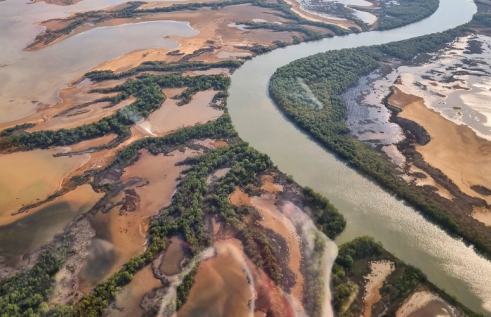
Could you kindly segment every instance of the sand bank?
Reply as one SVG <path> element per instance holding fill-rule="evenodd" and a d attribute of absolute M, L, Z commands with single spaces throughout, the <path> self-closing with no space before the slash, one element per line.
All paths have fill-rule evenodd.
<path fill-rule="evenodd" d="M 248 194 L 244 193 L 239 187 L 236 187 L 236 190 L 231 194 L 230 194 L 228 198 L 230 202 L 234 205 L 239 206 L 245 205 L 246 206 L 252 206 L 251 199 Z"/>
<path fill-rule="evenodd" d="M 487 208 L 483 207 L 475 207 L 471 215 L 473 218 L 483 223 L 488 227 L 491 227 L 491 210 Z"/>
<path fill-rule="evenodd" d="M 421 154 L 426 162 L 433 167 L 439 169 L 455 183 L 461 191 L 470 196 L 482 198 L 491 204 L 491 197 L 482 195 L 470 188 L 476 184 L 491 189 L 491 146 L 491 142 L 477 136 L 473 130 L 465 125 L 458 125 L 444 118 L 437 112 L 426 107 L 422 98 L 402 92 L 396 84 L 394 94 L 389 98 L 389 103 L 402 109 L 399 116 L 415 122 L 424 127 L 431 137 L 430 142 L 423 146 L 417 146 L 416 150 Z"/>
<path fill-rule="evenodd" d="M 225 241 L 214 243 L 217 255 L 200 263 L 197 273 L 195 277 L 193 286 L 188 296 L 186 304 L 178 311 L 177 316 L 211 316 L 215 317 L 242 316 L 253 316 L 253 314 L 249 309 L 248 304 L 254 297 L 252 286 L 249 282 L 248 271 L 241 244 L 238 240 L 230 239 Z"/>
<path fill-rule="evenodd" d="M 289 268 L 294 273 L 296 278 L 295 285 L 291 293 L 297 304 L 301 305 L 302 301 L 303 284 L 304 280 L 303 276 L 300 271 L 300 265 L 302 257 L 300 243 L 300 238 L 297 234 L 294 226 L 290 220 L 279 210 L 275 204 L 275 200 L 274 196 L 267 194 L 260 197 L 252 197 L 251 202 L 254 207 L 258 210 L 263 219 L 258 223 L 265 228 L 271 229 L 282 236 L 287 243 L 289 251 Z"/>
<path fill-rule="evenodd" d="M 183 127 L 192 126 L 198 123 L 204 123 L 216 119 L 222 115 L 223 111 L 214 108 L 209 106 L 214 96 L 217 92 L 213 90 L 203 91 L 196 93 L 188 104 L 180 106 L 177 106 L 178 100 L 170 99 L 177 93 L 165 90 L 164 88 L 164 92 L 168 97 L 164 102 L 161 107 L 151 114 L 146 121 L 150 124 L 150 131 L 157 136 L 164 135 L 171 131 L 179 129 Z"/>
<path fill-rule="evenodd" d="M 381 298 L 379 291 L 383 284 L 386 278 L 393 272 L 395 268 L 393 263 L 388 261 L 375 261 L 370 263 L 371 270 L 369 274 L 364 277 L 366 281 L 365 287 L 365 291 L 364 300 L 365 304 L 363 316 L 366 317 L 371 317 L 371 313 L 372 305 L 378 302 Z"/>
<path fill-rule="evenodd" d="M 229 201 L 235 205 L 245 205 L 255 207 L 261 215 L 262 219 L 259 224 L 264 227 L 270 229 L 279 234 L 284 238 L 288 246 L 289 256 L 288 265 L 290 269 L 296 276 L 296 283 L 291 293 L 299 306 L 302 301 L 303 281 L 303 276 L 300 271 L 301 254 L 300 241 L 300 237 L 297 235 L 296 230 L 290 219 L 287 218 L 278 208 L 275 204 L 275 196 L 271 194 L 266 194 L 259 197 L 251 197 L 245 193 L 237 186 L 235 191 L 229 195 Z M 279 185 L 272 183 L 272 177 L 269 175 L 261 177 L 264 183 L 268 184 L 268 189 L 272 189 L 275 193 L 279 191 Z"/>
<path fill-rule="evenodd" d="M 451 306 L 439 297 L 431 292 L 425 291 L 421 291 L 415 293 L 405 301 L 403 305 L 398 309 L 396 313 L 396 317 L 407 317 L 430 316 L 449 317 L 460 316 L 456 309 Z"/>
<path fill-rule="evenodd" d="M 358 25 L 356 25 L 353 21 L 349 20 L 335 19 L 330 19 L 320 14 L 318 14 L 304 10 L 299 2 L 295 0 L 285 0 L 285 2 L 291 6 L 291 10 L 300 16 L 308 20 L 316 22 L 321 22 L 336 25 L 342 28 L 346 29 L 353 28 L 360 29 Z"/>
<path fill-rule="evenodd" d="M 283 191 L 283 186 L 278 184 L 274 184 L 274 175 L 263 175 L 262 174 L 261 179 L 262 184 L 260 188 L 269 194 L 271 194 L 275 195 L 282 191 Z"/>
<path fill-rule="evenodd" d="M 268 30 L 252 30 L 237 32 L 238 30 L 227 27 L 231 22 L 250 21 L 255 18 L 259 18 L 273 22 L 286 22 L 283 18 L 275 16 L 276 11 L 265 8 L 255 7 L 248 4 L 237 5 L 224 7 L 219 10 L 213 10 L 209 8 L 201 8 L 195 11 L 187 10 L 176 12 L 144 14 L 134 18 L 124 18 L 107 20 L 93 25 L 86 24 L 73 30 L 70 34 L 63 35 L 47 45 L 39 43 L 29 48 L 29 50 L 39 50 L 64 40 L 75 35 L 95 28 L 145 22 L 160 21 L 176 21 L 189 22 L 192 28 L 200 32 L 191 38 L 169 36 L 168 38 L 177 40 L 181 44 L 178 49 L 182 53 L 189 54 L 205 46 L 210 46 L 206 41 L 213 40 L 222 45 L 221 51 L 245 52 L 234 47 L 240 45 L 250 45 L 254 43 L 244 38 L 244 36 L 253 34 L 254 42 L 263 45 L 269 45 L 275 40 L 291 41 L 293 33 L 289 32 L 275 32 Z M 127 62 L 135 61 L 139 64 L 144 61 L 151 61 L 169 59 L 176 61 L 183 56 L 170 56 L 165 54 L 170 51 L 166 49 L 152 49 L 129 53 L 132 57 L 124 56 L 120 59 Z M 64 27 L 68 24 L 66 18 L 41 22 L 39 24 L 51 30 L 56 30 Z M 107 64 L 111 62 L 101 64 L 98 68 L 108 69 Z M 272 40 L 268 39 L 268 34 L 276 34 L 276 38 Z M 119 71 L 126 69 L 118 67 Z"/>
<path fill-rule="evenodd" d="M 117 135 L 115 134 L 108 134 L 108 135 L 90 140 L 84 141 L 71 146 L 70 147 L 70 148 L 72 152 L 84 151 L 91 148 L 100 146 L 105 145 L 112 141 L 112 140 L 116 139 Z"/>

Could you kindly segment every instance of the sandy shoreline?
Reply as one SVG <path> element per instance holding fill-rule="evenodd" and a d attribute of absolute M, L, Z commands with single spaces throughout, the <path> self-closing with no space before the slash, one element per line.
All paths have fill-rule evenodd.
<path fill-rule="evenodd" d="M 348 20 L 344 20 L 330 19 L 319 14 L 316 14 L 303 10 L 300 3 L 295 0 L 285 0 L 285 2 L 291 6 L 291 10 L 303 18 L 311 21 L 318 22 L 322 22 L 335 25 L 340 27 L 344 29 L 348 29 L 353 28 L 359 29 L 361 28 L 352 21 Z"/>

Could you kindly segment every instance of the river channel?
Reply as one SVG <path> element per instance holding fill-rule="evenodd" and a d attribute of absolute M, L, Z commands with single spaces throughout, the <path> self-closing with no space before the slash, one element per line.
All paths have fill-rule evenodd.
<path fill-rule="evenodd" d="M 269 97 L 267 91 L 269 79 L 276 69 L 299 58 L 330 50 L 385 43 L 446 30 L 469 21 L 477 9 L 471 0 L 441 0 L 439 11 L 423 21 L 396 30 L 355 34 L 296 45 L 274 51 L 251 60 L 233 74 L 228 104 L 233 121 L 241 137 L 262 152 L 268 154 L 281 170 L 291 175 L 302 185 L 311 187 L 328 197 L 346 217 L 348 222 L 347 228 L 336 242 L 341 243 L 362 235 L 370 235 L 382 242 L 387 249 L 401 259 L 422 269 L 433 282 L 474 310 L 491 315 L 491 263 L 474 252 L 474 250 L 427 221 L 417 212 L 347 166 L 300 131 L 279 112 Z M 123 0 L 86 0 L 70 7 L 59 7 L 43 3 L 27 4 L 22 0 L 8 0 L 0 3 L 0 65 L 7 65 L 0 69 L 0 100 L 4 101 L 0 108 L 4 115 L 0 119 L 0 123 L 27 115 L 8 111 L 4 102 L 17 99 L 16 106 L 28 105 L 32 99 L 51 101 L 54 93 L 69 81 L 75 78 L 104 60 L 108 60 L 132 50 L 153 47 L 175 47 L 178 43 L 164 40 L 165 35 L 191 36 L 195 33 L 186 23 L 158 22 L 151 24 L 135 24 L 90 31 L 71 38 L 39 52 L 23 52 L 22 50 L 42 28 L 32 23 L 47 19 L 67 16 L 69 12 L 99 9 L 123 2 Z M 111 39 L 110 50 L 103 39 Z M 23 110 L 28 113 L 36 109 Z"/>
<path fill-rule="evenodd" d="M 355 34 L 292 46 L 259 56 L 248 62 L 233 74 L 228 105 L 234 124 L 240 136 L 258 150 L 269 155 L 282 171 L 293 176 L 295 180 L 303 186 L 310 186 L 327 197 L 345 216 L 348 222 L 346 230 L 337 240 L 338 244 L 363 235 L 369 235 L 382 242 L 385 248 L 404 261 L 421 268 L 431 281 L 476 311 L 491 315 L 491 263 L 477 254 L 474 250 L 427 221 L 416 211 L 352 169 L 299 130 L 276 108 L 268 94 L 268 81 L 276 69 L 297 59 L 331 50 L 386 43 L 446 30 L 468 22 L 477 9 L 471 0 L 441 0 L 438 11 L 426 20 L 395 30 Z"/>

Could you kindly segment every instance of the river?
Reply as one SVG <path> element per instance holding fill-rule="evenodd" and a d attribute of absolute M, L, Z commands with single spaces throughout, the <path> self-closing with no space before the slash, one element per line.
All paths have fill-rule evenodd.
<path fill-rule="evenodd" d="M 420 268 L 427 274 L 430 280 L 474 310 L 491 314 L 491 263 L 475 253 L 473 249 L 454 239 L 404 204 L 324 150 L 285 118 L 272 103 L 267 92 L 268 81 L 275 69 L 297 59 L 329 50 L 385 43 L 449 29 L 469 21 L 476 8 L 471 0 L 442 0 L 437 12 L 425 20 L 396 30 L 355 34 L 292 46 L 253 58 L 233 74 L 228 104 L 233 121 L 241 137 L 259 150 L 269 155 L 282 171 L 293 176 L 302 185 L 308 185 L 329 198 L 348 219 L 348 227 L 336 242 L 341 243 L 362 235 L 370 235 L 382 242 L 387 249 L 403 260 Z M 69 12 L 98 9 L 123 2 L 125 0 L 86 0 L 70 7 L 59 7 L 43 3 L 27 4 L 21 0 L 8 0 L 0 3 L 0 65 L 8 64 L 0 69 L 0 108 L 2 114 L 0 122 L 24 115 L 3 110 L 15 106 L 29 106 L 30 100 L 50 100 L 60 87 L 101 62 L 133 50 L 152 47 L 174 47 L 177 43 L 163 40 L 163 36 L 169 34 L 188 36 L 194 35 L 193 30 L 184 24 L 163 21 L 150 24 L 133 24 L 89 31 L 37 52 L 23 52 L 22 50 L 42 28 L 31 23 L 45 19 L 67 16 Z M 15 101 L 11 106 L 4 103 L 15 92 Z M 103 39 L 115 38 L 109 45 Z"/>
<path fill-rule="evenodd" d="M 275 106 L 268 95 L 268 81 L 277 68 L 303 57 L 330 50 L 386 43 L 446 30 L 468 22 L 476 11 L 474 3 L 469 0 L 441 0 L 439 9 L 430 17 L 417 23 L 395 30 L 354 34 L 286 47 L 252 59 L 233 74 L 228 105 L 233 122 L 240 136 L 258 150 L 269 155 L 282 171 L 293 176 L 296 181 L 303 186 L 310 186 L 327 197 L 345 216 L 348 222 L 346 230 L 337 240 L 338 244 L 362 235 L 369 235 L 382 242 L 385 248 L 404 261 L 421 268 L 431 281 L 476 311 L 491 315 L 491 263 L 460 241 L 449 236 L 445 232 L 429 222 L 413 209 L 355 171 L 320 146 L 304 133 L 295 127 Z"/>

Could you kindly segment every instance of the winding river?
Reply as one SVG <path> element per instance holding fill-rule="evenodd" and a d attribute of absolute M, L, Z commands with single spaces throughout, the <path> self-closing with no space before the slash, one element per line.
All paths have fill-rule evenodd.
<path fill-rule="evenodd" d="M 474 252 L 474 250 L 427 221 L 414 210 L 347 166 L 332 154 L 321 147 L 282 115 L 268 96 L 268 81 L 277 68 L 295 60 L 317 53 L 331 50 L 386 43 L 446 30 L 468 22 L 476 11 L 474 3 L 469 0 L 442 0 L 437 12 L 425 20 L 396 30 L 355 34 L 292 46 L 259 56 L 248 62 L 233 74 L 228 103 L 229 111 L 240 136 L 263 153 L 267 153 L 283 172 L 294 176 L 295 180 L 304 186 L 310 186 L 327 197 L 348 219 L 347 229 L 336 242 L 341 243 L 362 235 L 370 235 L 382 242 L 387 249 L 401 259 L 422 269 L 431 281 L 476 311 L 491 315 L 491 263 Z"/>
<path fill-rule="evenodd" d="M 269 155 L 282 171 L 293 176 L 299 184 L 309 186 L 328 197 L 348 219 L 347 229 L 336 242 L 341 243 L 362 235 L 370 235 L 382 242 L 387 249 L 403 260 L 420 268 L 427 274 L 430 280 L 473 309 L 491 316 L 491 263 L 478 255 L 473 250 L 427 221 L 414 210 L 350 168 L 323 149 L 284 117 L 272 103 L 267 92 L 268 82 L 275 69 L 299 58 L 330 50 L 385 43 L 445 30 L 469 22 L 476 8 L 471 0 L 442 0 L 437 12 L 425 20 L 396 30 L 355 34 L 291 46 L 254 58 L 233 74 L 228 104 L 233 121 L 241 137 L 259 150 Z M 120 3 L 125 0 L 86 0 L 70 7 L 59 7 L 41 3 L 28 5 L 22 0 L 8 0 L 0 3 L 0 65 L 7 64 L 0 70 L 0 101 L 10 101 L 10 92 L 16 92 L 16 101 L 27 106 L 34 99 L 40 100 L 53 98 L 52 94 L 67 82 L 104 60 L 110 59 L 133 50 L 151 47 L 175 47 L 177 43 L 162 39 L 167 34 L 193 36 L 193 30 L 183 23 L 159 22 L 144 25 L 136 24 L 92 30 L 66 40 L 40 52 L 23 52 L 22 49 L 42 28 L 31 23 L 49 18 L 63 17 L 72 11 L 93 10 Z M 0 107 L 0 122 L 17 117 L 16 113 L 7 111 L 14 107 L 1 102 Z M 111 42 L 111 51 L 103 41 L 112 37 L 117 43 Z M 27 75 L 23 71 L 30 64 Z M 63 76 L 54 79 L 53 74 Z"/>

